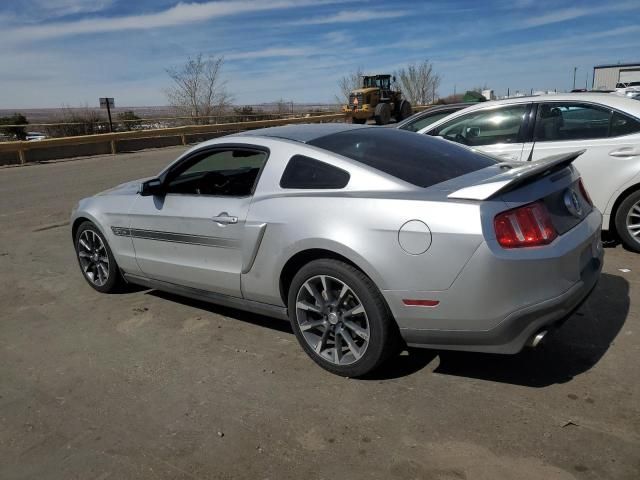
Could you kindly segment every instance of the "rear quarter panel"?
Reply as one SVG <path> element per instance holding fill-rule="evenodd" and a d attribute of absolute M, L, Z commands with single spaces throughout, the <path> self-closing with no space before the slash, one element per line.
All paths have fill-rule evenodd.
<path fill-rule="evenodd" d="M 450 286 L 464 265 L 483 241 L 478 203 L 448 203 L 395 199 L 359 197 L 333 193 L 324 195 L 301 194 L 296 196 L 285 195 L 254 200 L 249 216 L 251 221 L 265 222 L 267 227 L 253 267 L 242 279 L 243 294 L 248 299 L 282 305 L 279 288 L 280 274 L 287 261 L 297 253 L 309 249 L 326 249 L 348 258 L 367 274 L 381 290 L 443 290 Z M 397 233 L 403 224 L 416 218 L 427 224 L 431 232 L 431 245 L 425 253 L 418 255 L 407 254 L 400 246 Z"/>

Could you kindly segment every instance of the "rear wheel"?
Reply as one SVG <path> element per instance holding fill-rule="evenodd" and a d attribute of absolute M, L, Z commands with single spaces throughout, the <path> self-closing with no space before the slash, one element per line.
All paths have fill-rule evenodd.
<path fill-rule="evenodd" d="M 379 103 L 376 107 L 374 117 L 377 125 L 385 125 L 389 123 L 391 116 L 391 106 L 387 103 Z"/>
<path fill-rule="evenodd" d="M 76 233 L 74 244 L 79 264 L 84 277 L 91 287 L 102 293 L 111 293 L 116 291 L 122 286 L 123 282 L 118 266 L 106 240 L 98 228 L 92 222 L 86 221 L 80 225 Z"/>
<path fill-rule="evenodd" d="M 355 267 L 333 259 L 314 260 L 301 268 L 294 277 L 289 290 L 288 303 L 290 320 L 298 341 L 307 354 L 321 367 L 335 374 L 351 377 L 360 377 L 374 370 L 396 351 L 400 342 L 397 327 L 380 292 L 370 279 Z"/>
<path fill-rule="evenodd" d="M 615 220 L 616 230 L 624 246 L 630 250 L 640 253 L 640 191 L 636 191 L 627 196 L 620 205 L 616 213 Z"/>

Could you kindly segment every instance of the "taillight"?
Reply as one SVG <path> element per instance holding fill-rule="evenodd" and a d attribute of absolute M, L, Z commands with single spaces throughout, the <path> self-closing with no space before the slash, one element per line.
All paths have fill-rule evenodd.
<path fill-rule="evenodd" d="M 579 188 L 582 195 L 584 199 L 588 202 L 590 206 L 593 206 L 593 203 L 583 183 L 582 178 L 579 178 Z"/>
<path fill-rule="evenodd" d="M 516 248 L 537 246 L 549 244 L 557 237 L 557 232 L 553 226 L 548 212 L 541 200 L 515 209 L 506 211 L 497 215 L 494 220 L 494 227 L 498 243 L 505 248 Z"/>

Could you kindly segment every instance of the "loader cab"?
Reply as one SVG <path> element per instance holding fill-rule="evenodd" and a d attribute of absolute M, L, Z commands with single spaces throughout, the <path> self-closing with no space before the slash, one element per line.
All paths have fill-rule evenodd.
<path fill-rule="evenodd" d="M 389 98 L 391 93 L 391 85 L 392 79 L 391 75 L 373 75 L 371 76 L 363 76 L 362 85 L 363 88 L 377 88 L 381 90 L 381 98 Z M 395 76 L 392 80 L 395 81 Z"/>

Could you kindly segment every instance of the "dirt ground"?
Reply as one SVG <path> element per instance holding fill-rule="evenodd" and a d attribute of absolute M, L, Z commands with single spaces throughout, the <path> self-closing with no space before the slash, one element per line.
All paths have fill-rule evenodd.
<path fill-rule="evenodd" d="M 287 323 L 146 290 L 118 295 L 100 295 L 85 284 L 75 260 L 67 217 L 77 200 L 126 180 L 154 174 L 183 150 L 173 148 L 40 165 L 0 169 L 0 479 L 9 479 L 353 479 L 640 479 L 640 326 L 640 256 L 618 247 L 607 249 L 603 276 L 593 295 L 578 312 L 540 348 L 509 356 L 413 350 L 399 358 L 370 380 L 343 379 L 320 370 L 300 349 Z"/>

